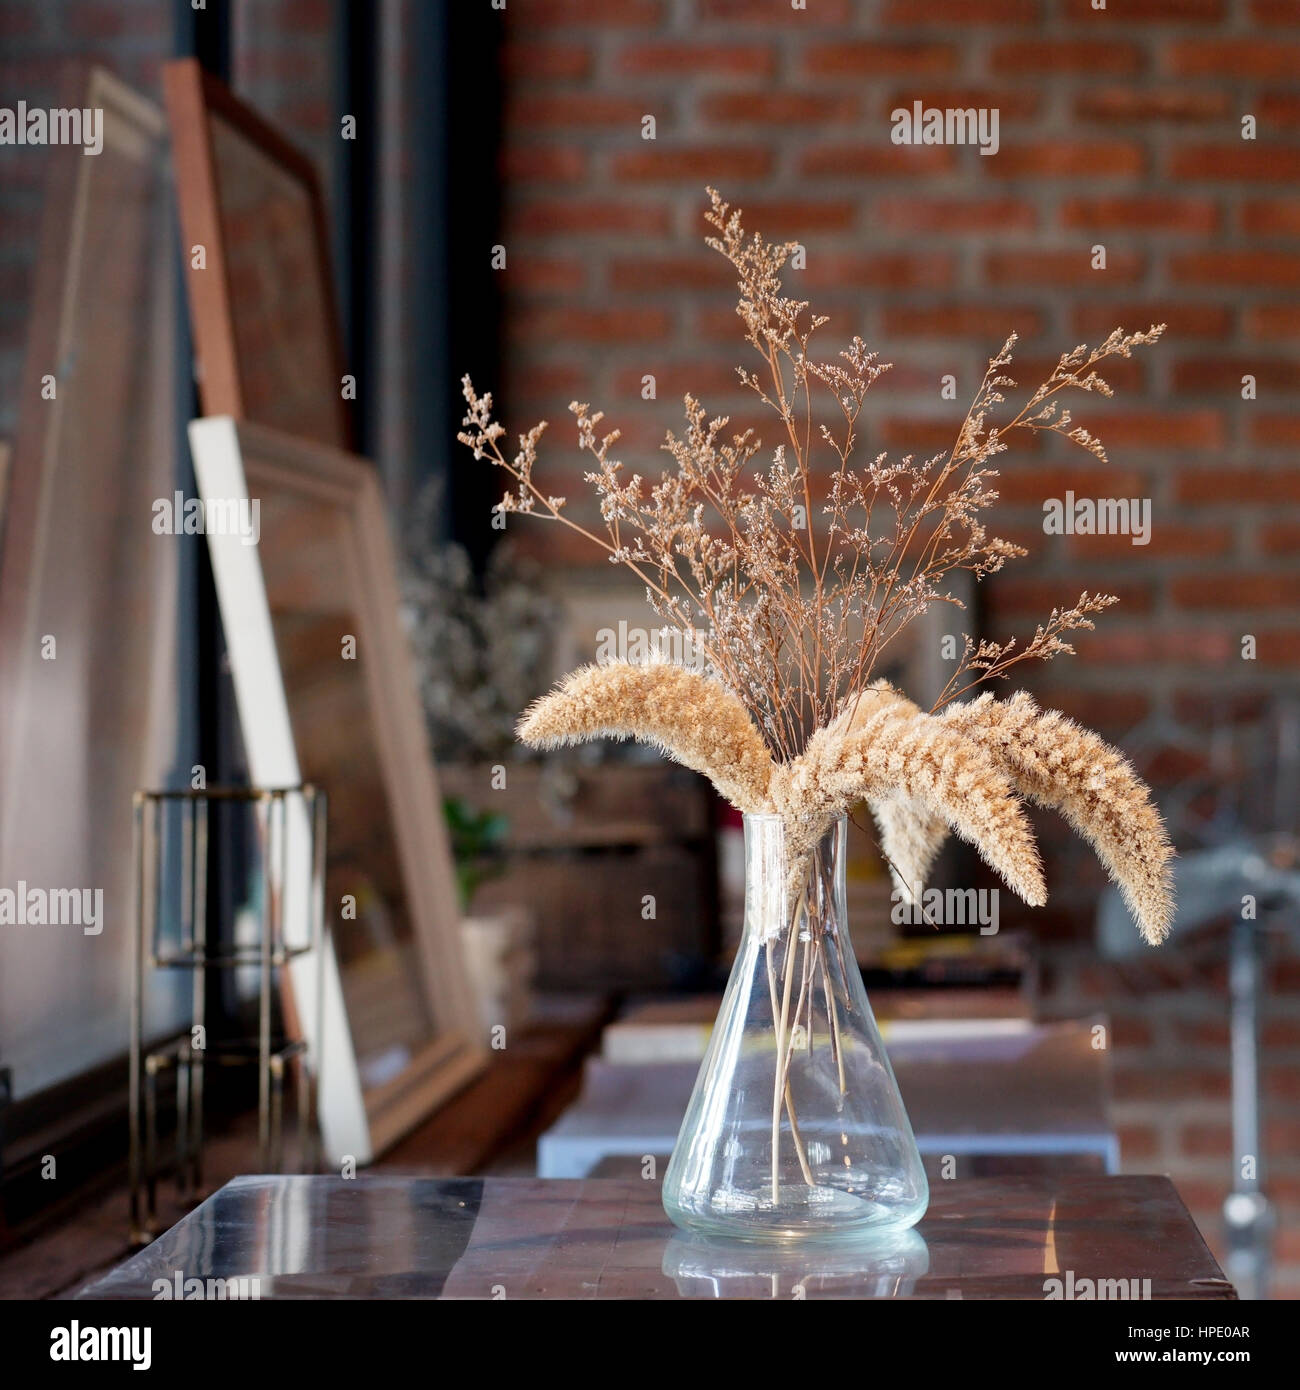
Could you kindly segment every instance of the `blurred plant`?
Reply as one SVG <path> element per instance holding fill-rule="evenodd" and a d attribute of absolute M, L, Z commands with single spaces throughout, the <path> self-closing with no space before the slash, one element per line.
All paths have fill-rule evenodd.
<path fill-rule="evenodd" d="M 547 689 L 552 673 L 549 665 L 561 609 L 540 584 L 539 571 L 504 542 L 495 547 L 480 585 L 464 547 L 437 539 L 436 517 L 444 491 L 436 479 L 419 493 L 404 538 L 403 609 L 434 754 L 439 761 L 499 760 L 523 756 L 513 733 L 517 711 Z"/>
<path fill-rule="evenodd" d="M 462 912 L 467 913 L 481 884 L 504 873 L 504 839 L 508 829 L 507 819 L 499 814 L 476 811 L 462 798 L 445 798 L 443 804 L 455 865 L 458 893 Z"/>

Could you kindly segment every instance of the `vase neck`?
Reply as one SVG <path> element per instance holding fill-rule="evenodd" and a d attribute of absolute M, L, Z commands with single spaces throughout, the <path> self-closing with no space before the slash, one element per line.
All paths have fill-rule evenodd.
<path fill-rule="evenodd" d="M 847 817 L 841 815 L 809 849 L 796 844 L 781 816 L 746 815 L 744 819 L 746 873 L 745 912 L 745 934 L 764 939 L 789 931 L 796 913 L 800 919 L 799 926 L 817 932 L 828 927 L 837 930 L 845 924 Z"/>

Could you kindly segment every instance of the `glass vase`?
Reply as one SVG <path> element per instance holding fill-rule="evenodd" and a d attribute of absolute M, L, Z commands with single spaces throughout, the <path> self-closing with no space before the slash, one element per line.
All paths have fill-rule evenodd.
<path fill-rule="evenodd" d="M 783 820 L 776 815 L 745 816 L 746 893 L 743 935 L 717 1020 L 664 1180 L 663 1202 L 671 1221 L 688 1231 L 735 1241 L 834 1241 L 914 1225 L 927 1209 L 928 1185 L 904 1105 L 871 1011 L 847 930 L 845 879 L 846 819 L 842 817 L 809 852 L 792 854 Z"/>

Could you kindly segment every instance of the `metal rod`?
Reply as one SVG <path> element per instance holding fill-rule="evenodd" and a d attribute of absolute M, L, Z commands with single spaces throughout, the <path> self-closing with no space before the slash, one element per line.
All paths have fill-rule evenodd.
<path fill-rule="evenodd" d="M 135 917 L 133 937 L 133 953 L 130 983 L 129 1106 L 129 1238 L 134 1243 L 143 1243 L 148 1237 L 143 1226 L 140 1202 L 141 1167 L 140 1136 L 140 1103 L 144 950 L 144 904 L 145 886 L 144 799 L 137 794 L 133 806 L 133 824 L 135 871 Z"/>

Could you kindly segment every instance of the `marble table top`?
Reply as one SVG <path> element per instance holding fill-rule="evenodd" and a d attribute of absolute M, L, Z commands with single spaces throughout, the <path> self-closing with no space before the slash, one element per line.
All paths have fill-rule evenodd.
<path fill-rule="evenodd" d="M 705 1242 L 676 1231 L 662 1211 L 658 1183 L 640 1180 L 362 1176 L 350 1180 L 321 1176 L 246 1176 L 226 1184 L 160 1238 L 80 1294 L 95 1299 L 203 1297 L 422 1299 L 943 1298 L 1073 1298 L 1230 1299 L 1236 1297 L 1168 1179 L 1154 1176 L 977 1178 L 935 1184 L 929 1214 L 915 1230 L 862 1246 L 785 1248 Z"/>

